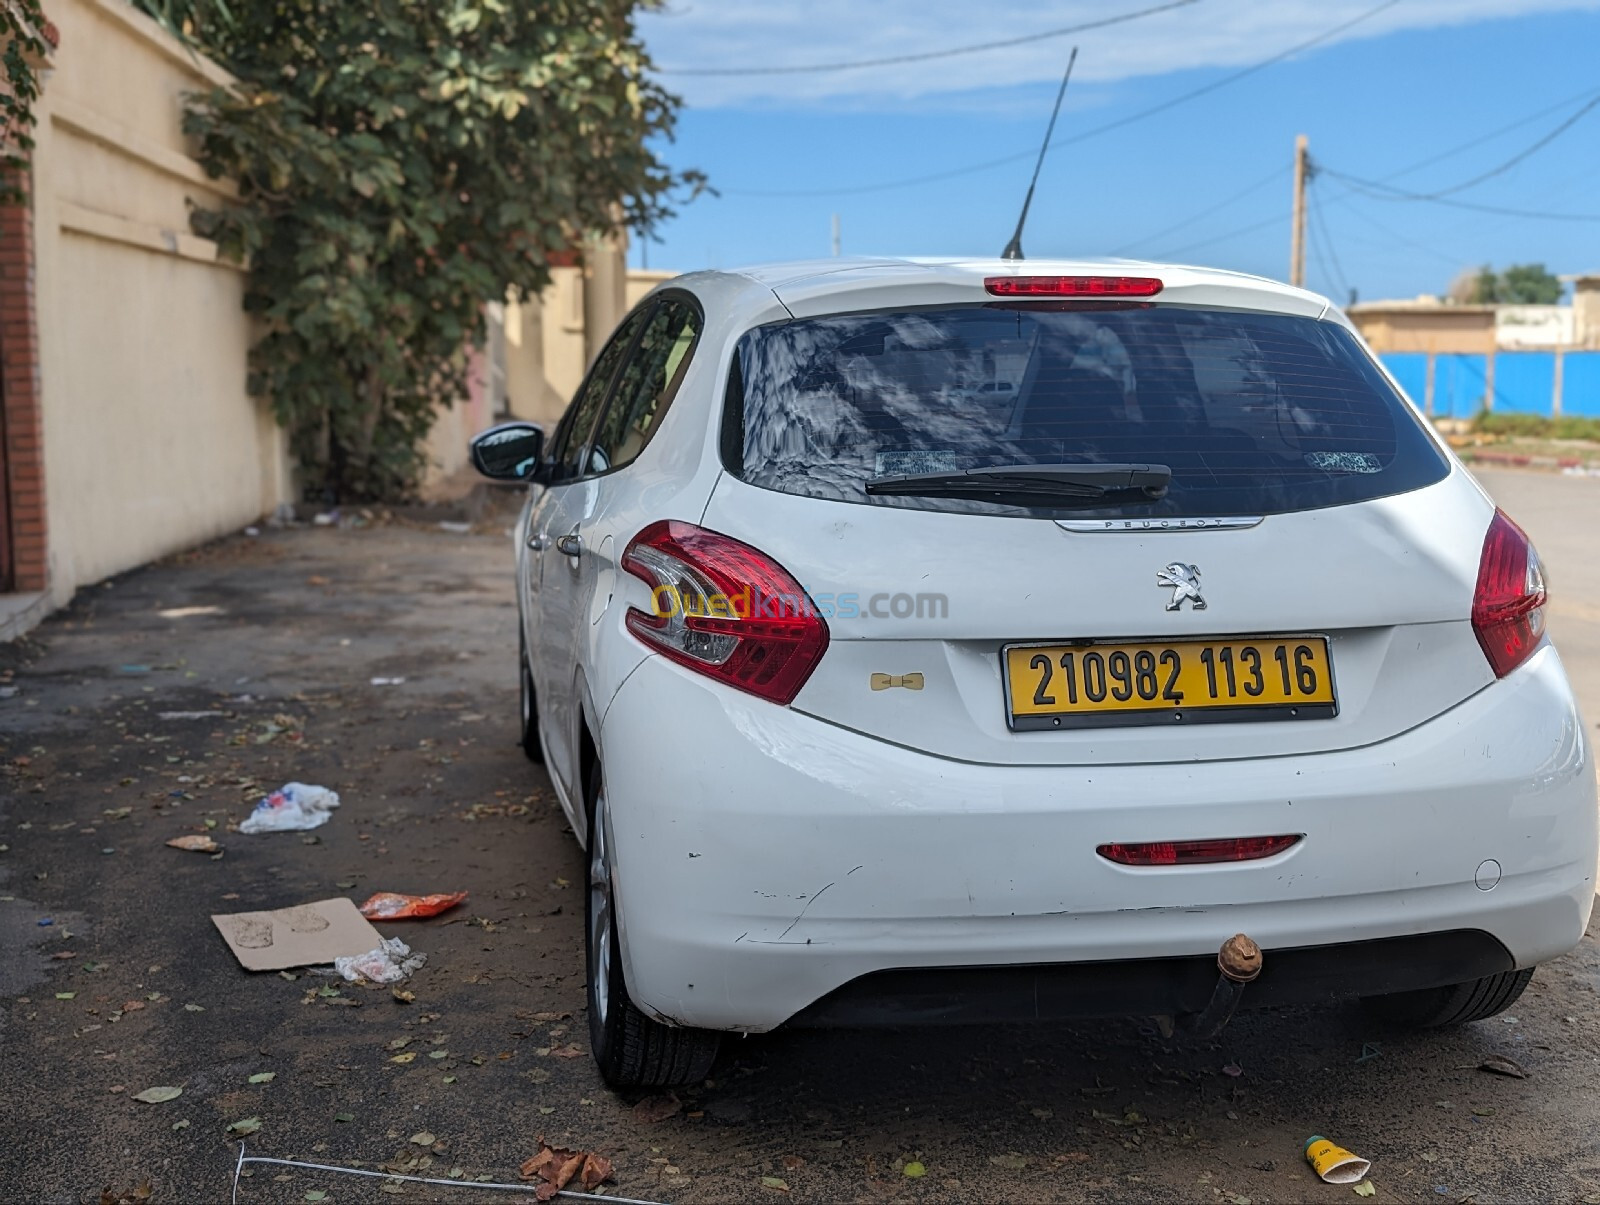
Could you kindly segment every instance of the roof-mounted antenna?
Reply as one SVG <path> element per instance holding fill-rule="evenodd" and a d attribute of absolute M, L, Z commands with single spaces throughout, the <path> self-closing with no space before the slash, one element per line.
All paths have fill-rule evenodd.
<path fill-rule="evenodd" d="M 1025 258 L 1020 241 L 1027 218 L 1038 176 L 1052 137 L 1054 127 L 1070 78 L 1077 53 L 1077 47 L 1073 47 L 1058 93 L 1032 178 L 1029 185 L 1014 234 L 1002 253 L 1002 258 L 1008 260 L 1021 260 Z"/>

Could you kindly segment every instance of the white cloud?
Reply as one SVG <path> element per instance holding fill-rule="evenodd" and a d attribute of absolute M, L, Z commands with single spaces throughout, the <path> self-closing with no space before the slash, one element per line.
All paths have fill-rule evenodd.
<path fill-rule="evenodd" d="M 1209 0 L 1111 27 L 991 51 L 924 62 L 835 72 L 754 76 L 697 76 L 667 72 L 672 67 L 768 67 L 881 58 L 1014 38 L 1156 6 L 1159 0 L 981 0 L 708 0 L 670 0 L 667 10 L 641 16 L 639 24 L 664 82 L 696 107 L 746 106 L 900 108 L 907 100 L 1058 79 L 1071 45 L 1081 46 L 1075 81 L 1104 83 L 1184 69 L 1241 67 L 1310 39 L 1377 6 L 1376 0 Z M 1403 0 L 1321 45 L 1393 33 L 1567 10 L 1600 10 L 1600 0 Z"/>

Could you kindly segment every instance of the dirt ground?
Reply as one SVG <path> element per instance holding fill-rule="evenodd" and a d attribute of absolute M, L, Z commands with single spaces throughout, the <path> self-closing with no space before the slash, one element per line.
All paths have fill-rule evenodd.
<path fill-rule="evenodd" d="M 618 1097 L 600 1084 L 588 1056 L 583 992 L 581 858 L 544 777 L 515 746 L 515 619 L 504 522 L 465 535 L 422 523 L 242 535 L 92 589 L 23 644 L 0 648 L 0 1179 L 5 1200 L 88 1203 L 150 1183 L 153 1201 L 227 1201 L 239 1146 L 227 1127 L 256 1118 L 249 1153 L 452 1178 L 464 1187 L 406 1186 L 257 1163 L 239 1183 L 240 1202 L 513 1201 L 470 1182 L 511 1180 L 539 1142 L 601 1151 L 616 1165 L 608 1193 L 654 1201 L 1352 1201 L 1352 1188 L 1317 1183 L 1299 1154 L 1308 1135 L 1321 1132 L 1373 1161 L 1374 1201 L 1600 1201 L 1600 951 L 1593 932 L 1578 951 L 1543 969 L 1511 1015 L 1458 1032 L 1412 1038 L 1376 1031 L 1358 1008 L 1241 1015 L 1217 1043 L 1164 1041 L 1141 1019 L 1047 1028 L 780 1034 L 730 1041 L 710 1081 L 673 1099 Z M 467 905 L 436 920 L 378 926 L 429 955 L 409 985 L 414 1001 L 309 975 L 243 972 L 208 916 L 382 890 L 421 892 L 469 889 Z M 292 779 L 336 788 L 344 804 L 316 833 L 244 836 L 230 831 L 263 792 Z M 210 832 L 224 848 L 221 858 L 166 848 L 169 837 Z M 1496 1052 L 1522 1064 L 1526 1080 L 1477 1069 Z M 154 1085 L 182 1087 L 181 1098 L 149 1105 L 133 1096 Z"/>

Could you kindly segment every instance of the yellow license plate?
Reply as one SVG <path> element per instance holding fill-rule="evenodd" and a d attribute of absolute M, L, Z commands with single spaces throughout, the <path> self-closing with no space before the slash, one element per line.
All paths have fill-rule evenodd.
<path fill-rule="evenodd" d="M 1145 724 L 1330 718 L 1338 713 L 1327 640 L 1324 636 L 1305 636 L 1171 642 L 1014 645 L 1003 650 L 1010 727 L 1017 730 Z"/>

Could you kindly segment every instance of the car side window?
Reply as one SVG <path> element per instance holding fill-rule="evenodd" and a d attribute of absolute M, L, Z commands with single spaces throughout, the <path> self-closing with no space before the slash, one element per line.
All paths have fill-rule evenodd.
<path fill-rule="evenodd" d="M 583 471 L 583 454 L 597 416 L 609 393 L 609 388 L 618 366 L 650 312 L 651 306 L 636 311 L 624 321 L 603 349 L 575 396 L 561 425 L 551 457 L 559 468 L 558 479 L 566 479 L 581 475 Z"/>
<path fill-rule="evenodd" d="M 592 474 L 618 469 L 632 462 L 647 442 L 676 391 L 686 369 L 702 325 L 701 315 L 690 303 L 669 297 L 661 301 L 643 328 L 636 345 L 620 371 L 611 398 L 592 439 L 588 470 Z"/>

